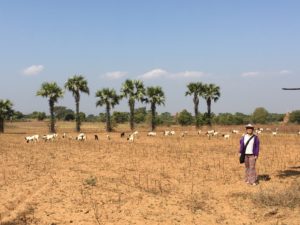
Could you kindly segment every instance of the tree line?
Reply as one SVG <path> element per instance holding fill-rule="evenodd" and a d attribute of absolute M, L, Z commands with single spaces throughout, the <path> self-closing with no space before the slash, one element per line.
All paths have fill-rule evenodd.
<path fill-rule="evenodd" d="M 175 115 L 171 115 L 171 113 L 166 112 L 159 114 L 156 112 L 157 106 L 165 105 L 165 95 L 163 89 L 159 86 L 155 86 L 145 87 L 142 81 L 128 79 L 122 84 L 119 95 L 116 90 L 109 88 L 104 88 L 96 91 L 95 95 L 96 99 L 95 107 L 105 107 L 105 113 L 101 113 L 97 116 L 93 115 L 86 115 L 80 111 L 80 101 L 81 93 L 90 94 L 87 80 L 81 75 L 74 75 L 67 80 L 64 86 L 64 89 L 71 92 L 75 101 L 75 112 L 63 106 L 55 106 L 59 98 L 63 98 L 64 90 L 58 86 L 56 82 L 43 82 L 40 88 L 35 95 L 47 98 L 49 105 L 50 116 L 49 117 L 43 112 L 34 112 L 30 115 L 25 116 L 20 112 L 13 110 L 11 101 L 7 100 L 0 100 L 0 132 L 4 132 L 4 120 L 9 119 L 34 118 L 42 120 L 48 117 L 50 120 L 50 132 L 55 132 L 55 120 L 76 121 L 76 131 L 80 131 L 81 122 L 86 121 L 98 121 L 106 123 L 106 131 L 111 132 L 116 124 L 129 122 L 130 128 L 133 131 L 136 123 L 142 123 L 149 122 L 151 125 L 151 130 L 155 130 L 157 125 L 171 125 L 175 124 L 186 125 L 190 125 L 194 124 L 197 128 L 203 125 L 210 125 L 214 124 L 227 125 L 235 125 L 244 124 L 250 122 L 263 124 L 268 123 L 279 122 L 283 120 L 284 115 L 271 113 L 267 112 L 267 110 L 261 107 L 256 109 L 251 115 L 246 115 L 242 113 L 221 113 L 216 115 L 212 112 L 211 107 L 213 102 L 217 102 L 221 95 L 220 91 L 220 87 L 214 84 L 205 84 L 201 82 L 192 82 L 187 85 L 185 96 L 192 96 L 194 111 L 194 116 L 186 110 L 181 111 Z M 111 110 L 123 99 L 127 99 L 129 112 L 122 112 L 114 111 L 111 115 Z M 300 112 L 292 112 L 290 118 L 291 122 L 300 122 Z M 199 106 L 201 98 L 205 100 L 207 109 L 205 113 L 199 113 Z M 135 108 L 136 102 L 146 103 L 150 105 L 150 110 L 146 110 L 146 107 Z"/>
<path fill-rule="evenodd" d="M 155 130 L 158 121 L 156 110 L 158 106 L 165 104 L 165 95 L 161 86 L 155 86 L 145 87 L 143 82 L 140 80 L 133 80 L 127 79 L 121 86 L 120 94 L 117 94 L 116 90 L 109 88 L 104 88 L 96 91 L 95 95 L 96 99 L 96 107 L 105 107 L 106 113 L 105 112 L 106 120 L 106 130 L 111 133 L 112 127 L 111 110 L 123 99 L 127 99 L 129 108 L 129 119 L 130 129 L 134 131 L 135 125 L 135 109 L 136 101 L 150 105 L 151 119 L 151 130 Z M 199 127 L 200 123 L 198 118 L 199 116 L 199 98 L 202 97 L 207 101 L 207 121 L 210 126 L 211 124 L 211 107 L 212 101 L 216 102 L 220 96 L 220 87 L 213 84 L 204 84 L 200 82 L 188 84 L 186 95 L 192 95 L 194 104 L 196 126 Z M 82 113 L 80 113 L 80 101 L 81 93 L 90 94 L 87 80 L 81 75 L 75 75 L 68 79 L 64 86 L 66 90 L 71 92 L 75 101 L 75 110 L 76 131 L 80 133 L 80 127 L 82 120 Z M 50 118 L 50 132 L 55 132 L 55 103 L 57 103 L 58 99 L 63 97 L 65 91 L 60 87 L 58 86 L 56 82 L 44 82 L 35 95 L 47 98 L 49 104 Z M 5 102 L 7 109 L 3 108 L 3 112 L 0 118 L 0 133 L 1 131 L 1 124 L 4 124 L 4 118 L 9 115 L 9 111 L 12 111 L 12 103 L 8 100 L 4 100 L 3 105 Z M 46 115 L 38 114 L 38 119 Z"/>

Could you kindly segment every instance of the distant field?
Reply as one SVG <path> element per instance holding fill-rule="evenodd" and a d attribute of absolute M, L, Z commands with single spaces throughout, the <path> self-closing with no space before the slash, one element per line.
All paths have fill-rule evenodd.
<path fill-rule="evenodd" d="M 66 132 L 68 136 L 75 137 L 75 124 L 68 122 L 57 122 L 58 139 L 52 142 L 25 143 L 24 136 L 35 134 L 48 134 L 47 122 L 20 122 L 16 123 L 6 123 L 6 133 L 0 135 L 0 224 L 53 224 L 170 224 L 249 224 L 277 224 L 300 225 L 300 138 L 297 134 L 299 126 L 270 126 L 271 129 L 279 128 L 278 136 L 273 136 L 268 132 L 261 135 L 261 152 L 257 165 L 259 176 L 259 185 L 255 187 L 249 186 L 243 182 L 244 166 L 239 164 L 237 151 L 241 134 L 231 135 L 229 140 L 225 140 L 220 136 L 209 139 L 205 134 L 198 135 L 194 127 L 158 127 L 158 137 L 147 137 L 148 125 L 138 126 L 139 138 L 130 144 L 125 138 L 120 138 L 120 131 L 130 132 L 127 124 L 119 125 L 111 135 L 111 140 L 107 140 L 103 123 L 82 123 L 82 131 L 86 133 L 88 138 L 85 143 L 61 138 L 61 134 Z M 238 129 L 243 133 L 243 126 L 220 126 L 214 128 L 222 133 L 228 133 L 232 129 Z M 161 134 L 164 129 L 175 130 L 175 136 L 165 137 Z M 185 130 L 189 133 L 182 139 L 179 134 Z M 92 138 L 96 133 L 101 139 L 97 142 Z M 207 128 L 202 128 L 204 134 Z"/>

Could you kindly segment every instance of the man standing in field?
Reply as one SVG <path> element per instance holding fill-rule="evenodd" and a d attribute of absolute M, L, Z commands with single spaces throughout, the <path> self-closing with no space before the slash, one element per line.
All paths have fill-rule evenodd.
<path fill-rule="evenodd" d="M 256 180 L 257 182 L 257 176 L 255 167 L 257 158 L 258 158 L 259 152 L 259 143 L 260 145 L 259 138 L 255 135 L 254 134 L 254 126 L 250 124 L 246 125 L 246 134 L 241 138 L 240 143 L 240 154 L 245 154 L 245 182 L 251 185 L 257 185 Z"/>

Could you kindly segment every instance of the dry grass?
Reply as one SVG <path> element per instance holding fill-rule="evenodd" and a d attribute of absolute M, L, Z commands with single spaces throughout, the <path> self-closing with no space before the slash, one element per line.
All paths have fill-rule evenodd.
<path fill-rule="evenodd" d="M 260 206 L 267 207 L 286 207 L 293 208 L 300 207 L 300 179 L 296 179 L 291 185 L 286 188 L 282 187 L 278 190 L 278 188 L 273 188 L 275 187 L 264 189 L 260 189 L 259 192 L 255 193 L 251 196 L 252 201 Z"/>
<path fill-rule="evenodd" d="M 240 135 L 232 135 L 228 141 L 220 137 L 209 140 L 205 135 L 198 136 L 194 128 L 171 127 L 178 133 L 172 137 L 163 137 L 161 131 L 165 128 L 159 128 L 158 137 L 146 137 L 147 127 L 137 127 L 140 132 L 137 140 L 133 143 L 129 143 L 116 132 L 111 134 L 111 140 L 107 140 L 103 124 L 83 124 L 83 132 L 87 133 L 88 139 L 84 142 L 59 138 L 53 142 L 25 143 L 24 136 L 37 133 L 42 134 L 48 133 L 45 122 L 7 124 L 7 133 L 0 136 L 0 224 L 166 224 L 300 224 L 299 215 L 298 181 L 300 170 L 299 137 L 291 133 L 280 133 L 276 138 L 267 133 L 260 137 L 262 146 L 257 168 L 261 177 L 259 186 L 254 187 L 243 184 L 243 165 L 239 165 L 237 152 Z M 59 133 L 67 132 L 69 136 L 75 137 L 74 123 L 59 123 L 57 127 Z M 279 128 L 279 131 L 294 132 L 299 129 L 294 126 Z M 218 131 L 227 132 L 238 127 L 217 127 Z M 116 127 L 118 131 L 128 131 L 128 125 Z M 190 131 L 186 137 L 180 138 L 179 133 L 184 130 Z M 98 142 L 93 140 L 94 132 L 101 138 Z M 276 210 L 270 212 L 275 206 Z"/>

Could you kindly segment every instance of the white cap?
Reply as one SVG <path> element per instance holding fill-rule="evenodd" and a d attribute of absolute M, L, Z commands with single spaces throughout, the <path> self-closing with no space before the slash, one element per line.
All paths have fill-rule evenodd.
<path fill-rule="evenodd" d="M 249 123 L 249 125 L 248 123 L 245 127 L 247 128 L 245 129 L 250 128 L 254 129 L 254 126 L 253 125 Z"/>

